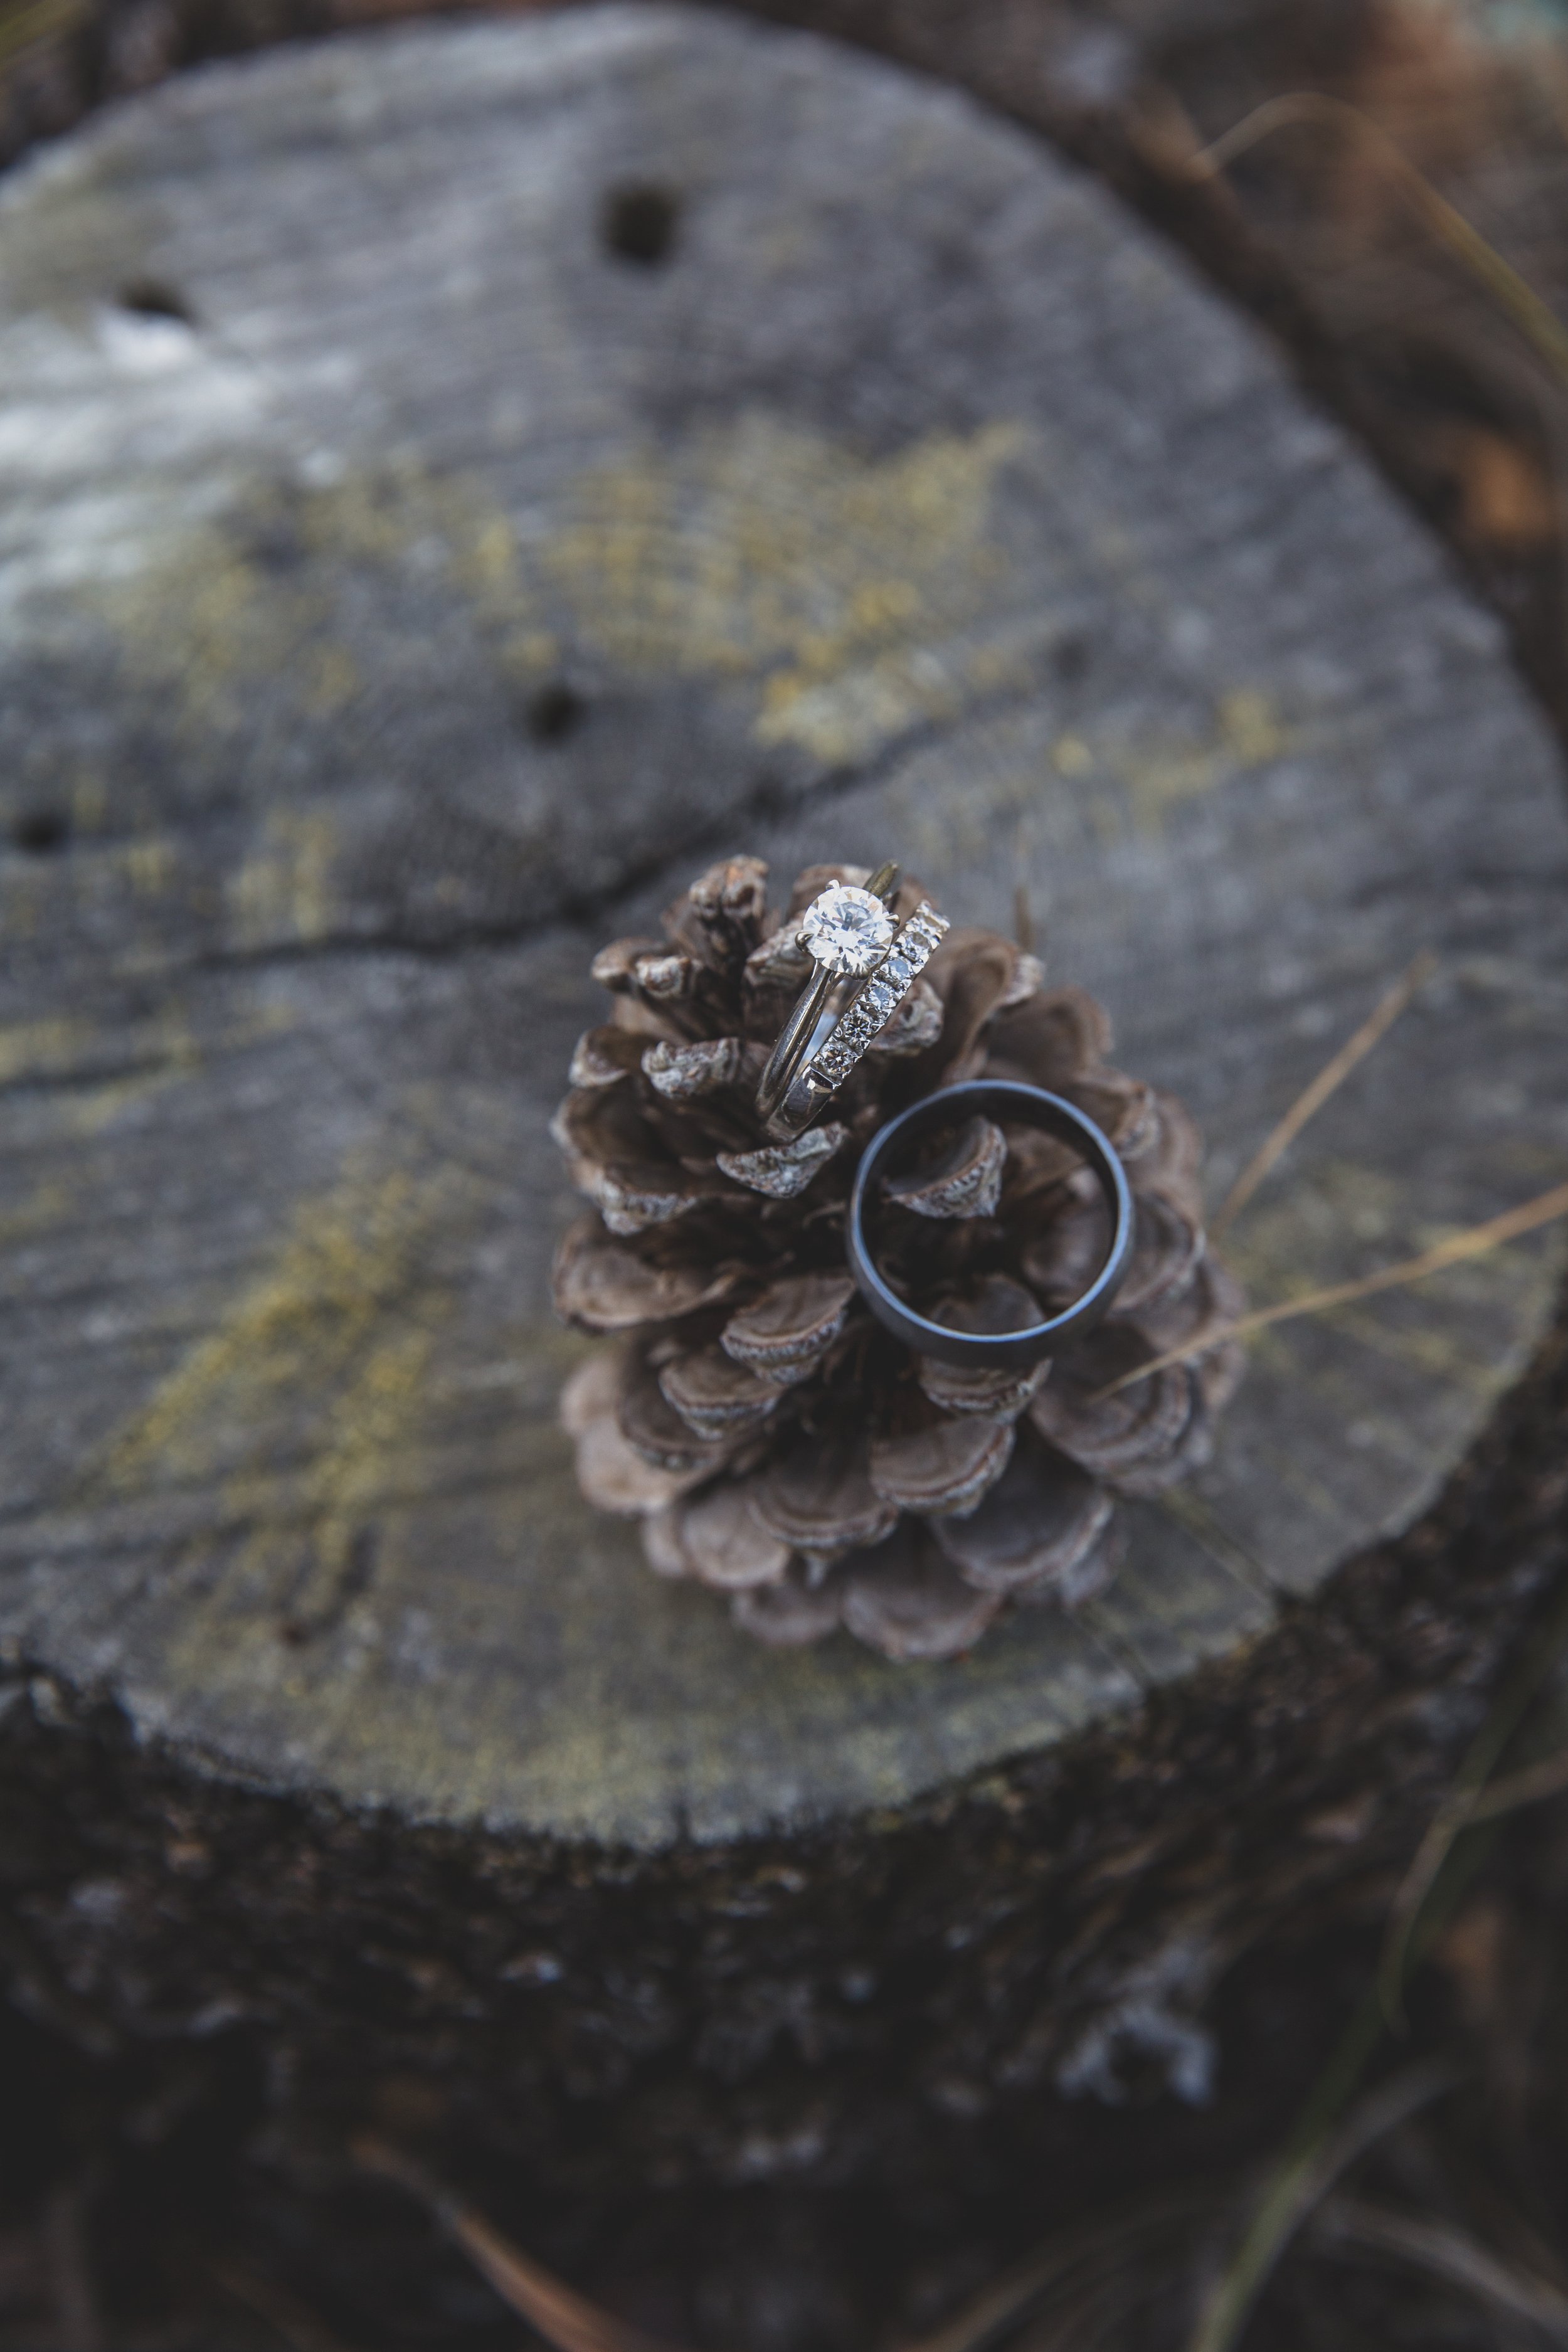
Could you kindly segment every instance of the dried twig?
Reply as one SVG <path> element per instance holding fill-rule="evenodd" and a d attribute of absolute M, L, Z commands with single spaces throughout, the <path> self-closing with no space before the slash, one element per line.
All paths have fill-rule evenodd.
<path fill-rule="evenodd" d="M 1310 2100 L 1257 2213 L 1204 2306 L 1189 2352 L 1232 2352 L 1257 2297 L 1289 2238 L 1352 2158 L 1372 2143 L 1365 2118 L 1377 2119 L 1373 2101 L 1392 2097 L 1400 2084 L 1415 2087 L 1423 2070 L 1413 2070 L 1368 2101 L 1334 2141 L 1328 2140 L 1332 2125 L 1372 2058 L 1390 2017 L 1398 2015 L 1410 1967 L 1431 1947 L 1468 1881 L 1464 1868 L 1447 1869 L 1458 1830 L 1474 1821 L 1476 1801 L 1568 1635 L 1568 1596 L 1558 1605 L 1497 1698 L 1459 1772 L 1455 1795 L 1441 1809 L 1396 1899 L 1379 1978 L 1359 2004 Z M 1414 2111 L 1418 2100 L 1382 2125 L 1383 2129 Z"/>
<path fill-rule="evenodd" d="M 1221 137 L 1184 162 L 1185 171 L 1195 180 L 1212 179 L 1239 155 L 1279 130 L 1304 123 L 1327 124 L 1352 131 L 1375 150 L 1399 189 L 1428 228 L 1485 289 L 1560 382 L 1568 384 L 1568 330 L 1528 283 L 1413 164 L 1389 133 L 1371 117 L 1348 101 L 1320 91 L 1304 90 L 1282 95 L 1259 106 Z"/>
<path fill-rule="evenodd" d="M 1289 2243 L 1336 2181 L 1376 2140 L 1458 2084 L 1460 2074 L 1448 2061 L 1436 2060 L 1410 2068 L 1369 2094 L 1336 2133 L 1332 2121 L 1375 2042 L 1378 2020 L 1364 2003 L 1303 2118 L 1292 2146 L 1276 2169 L 1247 2229 L 1205 2303 L 1190 2344 L 1190 2352 L 1229 2352 L 1238 2340 L 1251 2309 Z"/>
<path fill-rule="evenodd" d="M 353 2156 L 363 2168 L 395 2182 L 431 2210 L 501 2299 L 561 2352 L 684 2352 L 617 2320 L 523 2252 L 472 2207 L 464 2202 L 403 2150 L 368 2135 L 354 2143 Z"/>
<path fill-rule="evenodd" d="M 1536 1634 L 1492 1704 L 1486 1721 L 1461 1764 L 1449 1793 L 1434 1817 L 1391 1906 L 1379 1969 L 1378 1994 L 1385 2019 L 1395 2026 L 1403 2021 L 1403 1993 L 1413 1941 L 1430 1894 L 1459 1835 L 1475 1822 L 1500 1761 L 1540 1689 L 1568 1643 L 1568 1596 L 1565 1592 Z"/>
<path fill-rule="evenodd" d="M 47 41 L 58 39 L 76 31 L 89 14 L 89 0 L 23 0 L 23 5 L 0 13 L 0 69 Z"/>
<path fill-rule="evenodd" d="M 1148 2198 L 1119 2209 L 1091 2226 L 1078 2225 L 1055 2233 L 1029 2260 L 985 2289 L 936 2333 L 902 2347 L 902 2352 L 980 2352 L 1033 2316 L 1042 2318 L 1047 2333 L 1028 2337 L 1030 2352 L 1047 2352 L 1058 2343 L 1085 2352 L 1083 2336 L 1071 2326 L 1088 2302 L 1100 2304 L 1112 2293 L 1122 2307 L 1175 2284 L 1163 2266 L 1153 2275 L 1147 2261 L 1167 2242 L 1179 2251 L 1184 2270 L 1194 2231 L 1213 2220 L 1227 2191 L 1227 2184 L 1212 2184 L 1183 2192 Z"/>
<path fill-rule="evenodd" d="M 1496 1819 L 1521 1808 L 1568 1790 L 1568 1748 L 1534 1764 L 1491 1782 L 1470 1808 L 1468 1821 L 1471 1825 Z"/>
<path fill-rule="evenodd" d="M 1239 1174 L 1209 1225 L 1210 1240 L 1217 1240 L 1311 1118 L 1385 1034 L 1436 968 L 1436 959 L 1430 950 L 1424 950 L 1380 1001 L 1373 1013 L 1299 1097 Z"/>
<path fill-rule="evenodd" d="M 215 2284 L 227 2295 L 262 2319 L 291 2352 L 349 2352 L 349 2348 L 314 2313 L 277 2283 L 234 2260 L 217 2257 L 203 2263 Z"/>
<path fill-rule="evenodd" d="M 44 2236 L 54 2299 L 58 2352 L 103 2352 L 106 2336 L 99 2305 L 86 2222 L 92 2194 L 92 2182 L 85 2176 L 64 2182 L 49 2200 L 44 2214 Z"/>
<path fill-rule="evenodd" d="M 1409 1286 L 1456 1265 L 1473 1260 L 1568 1214 L 1568 1181 L 1495 1218 L 1460 1232 L 1419 1255 L 1369 1275 L 1254 1311 L 1206 1332 L 1200 1340 L 1173 1349 L 1095 1392 L 1095 1402 L 1112 1395 L 1171 1366 L 1212 1352 L 1215 1348 L 1296 1318 L 1320 1313 L 1392 1289 Z"/>
<path fill-rule="evenodd" d="M 1559 2344 L 1568 2345 L 1568 2295 L 1552 2284 L 1503 2260 L 1466 2231 L 1450 2223 L 1432 2221 L 1359 2200 L 1335 2199 L 1323 2209 L 1320 2223 L 1325 2237 L 1394 2258 L 1449 2284 L 1459 2287 L 1509 2316 L 1522 2319 Z"/>
<path fill-rule="evenodd" d="M 1038 2313 L 1047 2332 L 1029 2341 L 1034 2352 L 1089 2352 L 1089 2340 L 1077 2322 L 1092 2320 L 1094 2343 L 1100 2340 L 1100 2325 L 1177 2285 L 1174 2269 L 1138 2270 L 1138 2259 L 1169 2246 L 1184 2270 L 1193 2231 L 1225 2208 L 1226 2186 L 1210 2183 L 1175 2194 L 1148 2199 L 1107 2215 L 1098 2224 L 1058 2232 L 1026 2263 L 994 2284 L 936 2333 L 903 2347 L 903 2352 L 982 2352 Z M 556 2278 L 400 2149 L 372 2137 L 355 2143 L 355 2158 L 366 2168 L 399 2183 L 436 2215 L 507 2305 L 562 2352 L 684 2352 L 684 2347 L 661 2344 L 617 2320 Z"/>

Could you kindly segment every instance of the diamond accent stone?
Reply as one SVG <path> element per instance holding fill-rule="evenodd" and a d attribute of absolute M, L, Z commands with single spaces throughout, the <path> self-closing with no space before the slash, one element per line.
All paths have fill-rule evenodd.
<path fill-rule="evenodd" d="M 803 941 L 816 962 L 841 976 L 862 975 L 872 970 L 894 938 L 895 925 L 882 901 L 865 890 L 847 885 L 833 885 L 822 892 L 809 908 L 800 926 Z"/>
<path fill-rule="evenodd" d="M 874 972 L 816 1055 L 805 1076 L 814 1087 L 831 1092 L 842 1085 L 907 996 L 910 989 L 951 926 L 924 901 L 890 939 L 889 950 L 865 968 Z M 836 885 L 816 901 L 803 926 L 803 936 L 816 912 L 831 898 L 863 899 L 869 895 Z M 813 940 L 812 953 L 820 952 Z"/>

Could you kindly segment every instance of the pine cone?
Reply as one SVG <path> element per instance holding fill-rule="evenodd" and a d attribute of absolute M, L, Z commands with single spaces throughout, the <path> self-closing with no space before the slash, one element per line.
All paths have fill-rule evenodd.
<path fill-rule="evenodd" d="M 705 872 L 665 918 L 666 938 L 619 940 L 592 968 L 614 999 L 610 1019 L 580 1040 L 553 1133 L 595 1213 L 568 1234 L 554 1268 L 558 1311 L 579 1329 L 616 1336 L 574 1375 L 563 1401 L 584 1493 L 595 1507 L 639 1517 L 649 1567 L 727 1591 L 738 1624 L 774 1645 L 805 1644 L 840 1624 L 891 1659 L 948 1657 L 968 1649 L 1006 1603 L 1074 1605 L 1108 1583 L 1118 1559 L 1114 1496 L 1158 1494 L 1204 1461 L 1243 1360 L 1231 1342 L 1104 1398 L 1110 1381 L 1231 1319 L 1242 1304 L 1237 1282 L 1204 1247 L 1197 1130 L 1181 1103 L 1110 1066 L 1108 1016 L 1082 990 L 1046 987 L 1037 961 L 987 930 L 952 930 L 817 1127 L 784 1146 L 763 1138 L 753 1098 L 772 1043 L 812 970 L 795 935 L 803 910 L 832 881 L 866 882 L 862 868 L 818 866 L 799 876 L 783 918 L 768 913 L 763 864 L 737 857 Z M 869 1317 L 845 1266 L 843 1213 L 859 1152 L 882 1121 L 931 1090 L 977 1076 L 1021 1078 L 1068 1097 L 1098 1121 L 1125 1163 L 1137 1209 L 1136 1251 L 1111 1316 L 1071 1350 L 1026 1372 L 952 1368 L 910 1353 Z M 965 1330 L 1015 1329 L 1071 1302 L 1104 1258 L 1107 1217 L 1095 1180 L 1052 1138 L 973 1118 L 930 1161 L 887 1184 L 879 1260 L 922 1313 Z M 895 908 L 901 919 L 927 894 L 908 881 Z"/>

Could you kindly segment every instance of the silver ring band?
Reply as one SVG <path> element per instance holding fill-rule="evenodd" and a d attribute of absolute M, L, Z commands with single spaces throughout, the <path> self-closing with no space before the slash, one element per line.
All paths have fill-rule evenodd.
<path fill-rule="evenodd" d="M 979 1080 L 956 1085 L 922 1098 L 880 1129 L 862 1155 L 852 1190 L 846 1224 L 846 1252 L 850 1271 L 873 1316 L 910 1349 L 944 1363 L 969 1369 L 1028 1368 L 1095 1327 L 1116 1297 L 1132 1253 L 1135 1222 L 1131 1192 L 1117 1152 L 1097 1125 L 1073 1103 L 1043 1089 L 1017 1081 Z M 1037 1129 L 1077 1149 L 1096 1177 L 1109 1213 L 1110 1231 L 1106 1258 L 1086 1290 L 1064 1310 L 1031 1327 L 999 1334 L 962 1333 L 920 1315 L 889 1284 L 874 1261 L 864 1227 L 873 1182 L 888 1160 L 932 1127 L 950 1126 L 977 1113 Z"/>

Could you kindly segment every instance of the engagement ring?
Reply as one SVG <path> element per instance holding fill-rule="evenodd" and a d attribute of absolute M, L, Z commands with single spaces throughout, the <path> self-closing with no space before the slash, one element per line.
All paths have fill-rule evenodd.
<path fill-rule="evenodd" d="M 797 937 L 818 968 L 786 1021 L 758 1087 L 757 1108 L 770 1136 L 791 1141 L 809 1128 L 900 1007 L 950 926 L 926 901 L 898 926 L 890 910 L 900 880 L 899 867 L 888 863 L 874 872 L 864 887 L 836 883 L 819 894 L 801 920 Z"/>

